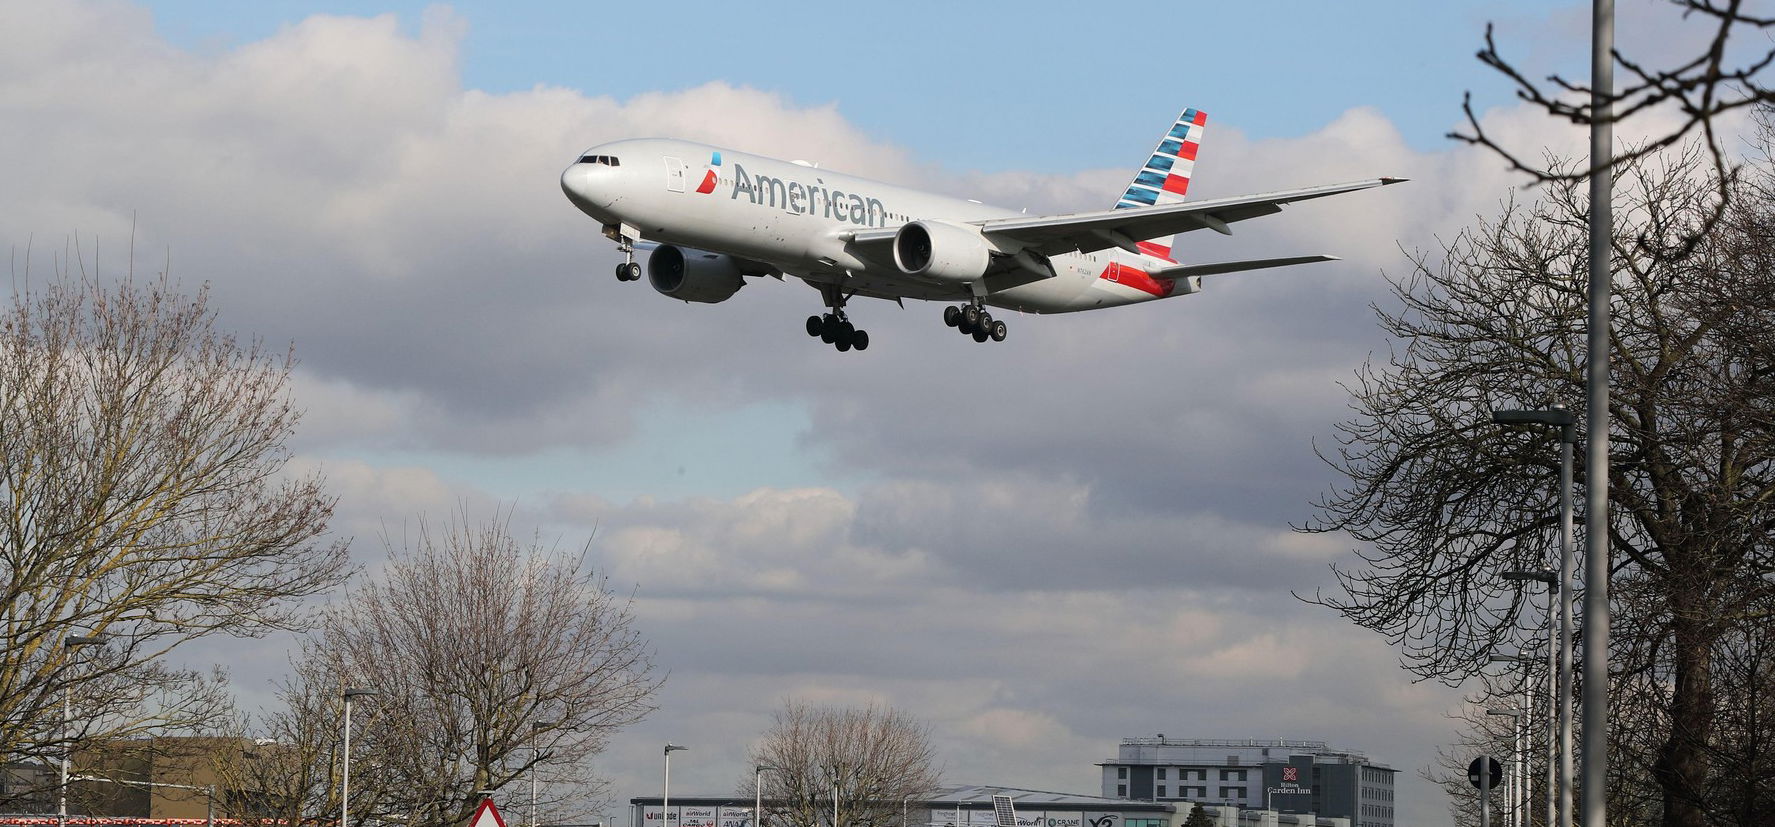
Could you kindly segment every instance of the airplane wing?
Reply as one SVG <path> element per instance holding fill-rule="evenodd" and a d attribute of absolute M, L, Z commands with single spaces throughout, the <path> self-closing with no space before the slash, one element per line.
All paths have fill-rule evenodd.
<path fill-rule="evenodd" d="M 1266 259 L 1233 261 L 1205 264 L 1179 265 L 1153 270 L 1148 274 L 1156 278 L 1181 278 L 1193 276 L 1219 275 L 1228 273 L 1340 260 L 1337 256 L 1325 255 L 1307 255 L 1300 256 Z"/>
<path fill-rule="evenodd" d="M 1154 206 L 1048 216 L 1006 218 L 979 222 L 984 236 L 1048 256 L 1073 251 L 1090 252 L 1116 246 L 1136 253 L 1135 241 L 1164 237 L 1199 229 L 1211 229 L 1230 236 L 1230 223 L 1280 212 L 1286 204 L 1403 182 L 1405 178 L 1381 178 L 1362 181 L 1227 198 Z"/>

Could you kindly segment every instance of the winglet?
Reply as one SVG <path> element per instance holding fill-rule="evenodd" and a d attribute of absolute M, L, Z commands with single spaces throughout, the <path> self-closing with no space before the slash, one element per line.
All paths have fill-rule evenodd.
<path fill-rule="evenodd" d="M 1383 177 L 1379 179 L 1383 186 L 1388 185 L 1406 182 L 1410 181 L 1412 179 L 1400 177 Z"/>

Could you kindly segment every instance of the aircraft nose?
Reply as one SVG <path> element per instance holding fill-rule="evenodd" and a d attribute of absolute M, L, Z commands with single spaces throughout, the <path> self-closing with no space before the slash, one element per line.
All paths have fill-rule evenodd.
<path fill-rule="evenodd" d="M 603 169 L 593 164 L 575 163 L 564 171 L 561 177 L 561 186 L 568 199 L 584 212 L 595 217 L 601 217 L 594 211 L 607 205 L 608 196 L 599 185 Z"/>

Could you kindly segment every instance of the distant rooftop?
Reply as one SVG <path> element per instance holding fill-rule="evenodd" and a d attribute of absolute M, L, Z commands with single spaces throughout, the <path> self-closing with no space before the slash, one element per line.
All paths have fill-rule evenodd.
<path fill-rule="evenodd" d="M 1131 745 L 1155 745 L 1197 747 L 1260 748 L 1297 748 L 1324 751 L 1329 751 L 1327 743 L 1322 741 L 1277 739 L 1194 739 L 1166 738 L 1163 734 L 1152 737 L 1142 737 L 1124 738 L 1121 743 Z"/>
<path fill-rule="evenodd" d="M 1139 808 L 1131 805 L 1152 804 L 1152 802 L 1133 801 L 1123 798 L 1112 798 L 1090 795 L 1030 790 L 1018 788 L 988 785 L 969 785 L 965 786 L 940 788 L 930 795 L 928 801 L 932 804 L 990 804 L 993 795 L 1009 795 L 1017 807 L 1029 807 L 1040 805 L 1075 808 L 1097 808 L 1122 810 Z M 1160 804 L 1159 808 L 1163 809 L 1169 805 Z"/>
<path fill-rule="evenodd" d="M 1288 750 L 1311 754 L 1318 757 L 1338 759 L 1343 762 L 1364 764 L 1384 768 L 1384 765 L 1376 764 L 1363 752 L 1331 748 L 1326 742 L 1317 740 L 1266 739 L 1215 739 L 1169 738 L 1161 734 L 1150 737 L 1125 737 L 1121 742 L 1121 747 L 1174 747 L 1188 749 L 1231 749 L 1235 750 L 1268 749 Z M 1128 757 L 1125 753 L 1120 759 L 1103 762 L 1098 765 L 1119 763 Z"/>

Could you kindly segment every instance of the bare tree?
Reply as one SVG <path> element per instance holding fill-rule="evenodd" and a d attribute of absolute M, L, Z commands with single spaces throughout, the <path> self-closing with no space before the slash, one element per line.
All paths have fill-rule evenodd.
<path fill-rule="evenodd" d="M 861 709 L 818 707 L 790 699 L 775 713 L 773 725 L 748 754 L 754 764 L 774 768 L 765 774 L 766 811 L 757 822 L 763 827 L 767 817 L 781 827 L 816 827 L 831 820 L 845 827 L 885 827 L 899 824 L 904 801 L 925 799 L 940 780 L 926 726 L 902 711 L 872 705 Z M 740 787 L 749 796 L 754 779 L 749 774 Z"/>
<path fill-rule="evenodd" d="M 280 705 L 258 715 L 252 720 L 242 719 L 233 728 L 235 736 L 252 747 L 218 754 L 215 769 L 218 784 L 229 793 L 218 802 L 224 815 L 255 827 L 285 827 L 335 817 L 339 810 L 343 704 L 336 676 L 324 672 L 325 664 L 313 660 L 297 662 L 297 674 L 279 686 L 277 696 Z M 359 796 L 360 804 L 373 800 L 377 790 L 373 786 Z"/>
<path fill-rule="evenodd" d="M 380 582 L 365 582 L 325 617 L 322 636 L 305 647 L 300 669 L 285 697 L 292 705 L 274 724 L 303 746 L 303 754 L 330 767 L 338 752 L 327 736 L 309 737 L 337 721 L 340 691 L 347 686 L 373 688 L 381 694 L 358 701 L 352 736 L 352 813 L 357 823 L 393 819 L 416 825 L 458 825 L 471 817 L 483 790 L 499 790 L 539 772 L 563 800 L 567 789 L 582 801 L 602 793 L 588 763 L 615 732 L 649 714 L 658 685 L 648 645 L 636 629 L 629 599 L 613 592 L 586 564 L 586 552 L 563 554 L 536 540 L 524 545 L 513 538 L 503 517 L 478 526 L 463 518 L 438 535 L 422 522 L 412 546 L 394 549 Z M 309 765 L 286 785 L 293 799 L 323 805 L 312 784 L 332 771 Z"/>
<path fill-rule="evenodd" d="M 50 762 L 88 742 L 202 727 L 228 712 L 227 698 L 209 674 L 169 666 L 163 656 L 182 644 L 215 635 L 251 636 L 303 625 L 302 600 L 341 582 L 346 544 L 321 541 L 333 506 L 318 475 L 290 475 L 286 442 L 299 419 L 287 392 L 293 359 L 217 331 L 205 288 L 185 296 L 163 275 L 141 286 L 126 278 L 109 286 L 65 266 L 43 287 L 29 287 L 29 251 L 24 274 L 16 273 L 12 305 L 0 316 L 0 555 L 5 561 L 3 637 L 0 641 L 0 757 Z"/>
<path fill-rule="evenodd" d="M 1618 690 L 1638 687 L 1634 702 L 1662 715 L 1637 719 L 1649 770 L 1667 825 L 1705 825 L 1711 778 L 1728 769 L 1712 763 L 1719 692 L 1715 666 L 1733 622 L 1768 595 L 1775 523 L 1775 306 L 1767 246 L 1769 205 L 1743 198 L 1712 231 L 1695 234 L 1712 217 L 1714 185 L 1701 152 L 1649 158 L 1622 168 L 1614 249 L 1617 278 L 1612 326 L 1611 545 L 1617 552 L 1610 678 Z M 1531 648 L 1537 624 L 1524 587 L 1499 578 L 1502 571 L 1546 567 L 1557 542 L 1555 451 L 1546 442 L 1498 429 L 1488 422 L 1488 411 L 1576 399 L 1583 391 L 1586 204 L 1574 183 L 1564 181 L 1533 206 L 1509 205 L 1501 217 L 1464 232 L 1435 259 L 1422 255 L 1394 292 L 1403 309 L 1376 312 L 1399 345 L 1385 366 L 1367 365 L 1350 388 L 1357 418 L 1340 426 L 1340 447 L 1329 460 L 1349 481 L 1321 501 L 1321 517 L 1309 530 L 1342 531 L 1364 544 L 1360 567 L 1336 570 L 1343 593 L 1321 601 L 1400 645 L 1406 667 L 1421 675 L 1456 682 L 1477 672 L 1493 648 Z"/>
<path fill-rule="evenodd" d="M 1541 149 L 1532 147 L 1527 153 L 1504 146 L 1485 132 L 1468 92 L 1463 103 L 1469 131 L 1450 133 L 1450 138 L 1489 149 L 1537 183 L 1587 179 L 1592 166 L 1602 170 L 1647 158 L 1699 134 L 1710 152 L 1720 196 L 1728 195 L 1727 183 L 1734 178 L 1724 139 L 1717 131 L 1717 119 L 1733 111 L 1775 103 L 1775 89 L 1765 84 L 1761 73 L 1775 61 L 1775 47 L 1770 47 L 1767 34 L 1775 29 L 1775 16 L 1750 13 L 1744 0 L 1666 0 L 1685 19 L 1705 28 L 1709 36 L 1695 54 L 1656 67 L 1614 50 L 1610 56 L 1628 79 L 1604 99 L 1610 111 L 1606 118 L 1592 106 L 1592 86 L 1554 74 L 1539 82 L 1531 79 L 1530 72 L 1502 56 L 1488 24 L 1478 59 L 1513 83 L 1517 97 L 1562 120 L 1585 126 L 1603 120 L 1614 124 L 1656 108 L 1672 108 L 1682 116 L 1678 126 L 1606 159 L 1593 160 L 1590 166 L 1572 167 L 1537 161 Z"/>

